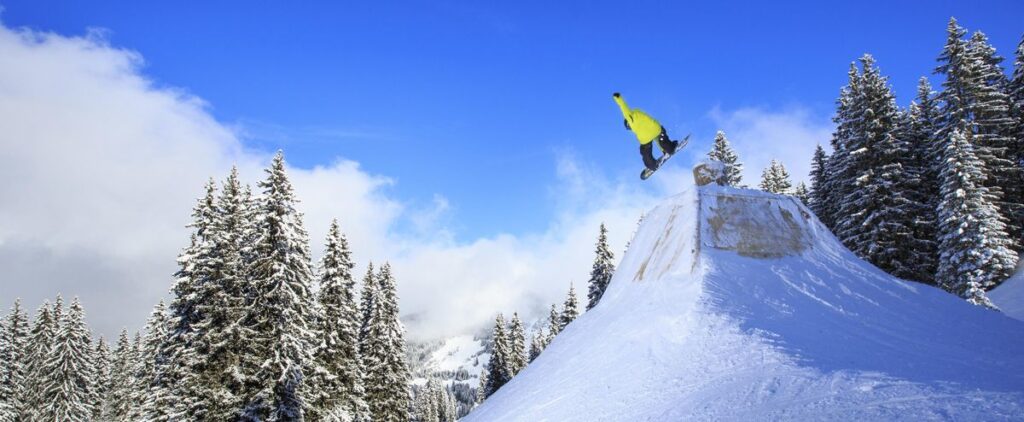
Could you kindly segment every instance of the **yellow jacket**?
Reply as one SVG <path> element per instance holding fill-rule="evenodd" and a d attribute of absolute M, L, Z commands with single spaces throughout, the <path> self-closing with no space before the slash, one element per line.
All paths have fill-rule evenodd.
<path fill-rule="evenodd" d="M 641 144 L 647 144 L 651 142 L 660 135 L 662 128 L 659 122 L 639 109 L 630 109 L 621 96 L 613 97 L 619 106 L 624 117 Z"/>

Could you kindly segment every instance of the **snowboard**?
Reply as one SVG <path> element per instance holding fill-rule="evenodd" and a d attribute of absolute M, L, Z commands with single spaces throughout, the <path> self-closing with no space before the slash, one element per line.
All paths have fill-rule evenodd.
<path fill-rule="evenodd" d="M 653 170 L 646 168 L 644 168 L 640 176 L 642 180 L 646 180 L 652 175 L 669 159 L 676 154 L 686 146 L 688 142 L 690 135 L 688 135 L 680 141 L 672 154 L 663 154 L 657 161 L 657 167 Z"/>

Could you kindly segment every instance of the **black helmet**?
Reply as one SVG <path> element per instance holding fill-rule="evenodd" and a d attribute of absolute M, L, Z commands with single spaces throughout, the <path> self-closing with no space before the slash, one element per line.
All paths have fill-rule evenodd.
<path fill-rule="evenodd" d="M 631 130 L 631 128 L 629 124 L 628 119 L 624 119 L 623 122 L 626 130 Z"/>

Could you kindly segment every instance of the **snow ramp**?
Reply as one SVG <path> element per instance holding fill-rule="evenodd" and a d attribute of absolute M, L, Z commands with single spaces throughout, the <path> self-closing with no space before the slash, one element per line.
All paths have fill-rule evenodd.
<path fill-rule="evenodd" d="M 689 189 L 667 200 L 646 214 L 601 303 L 568 326 L 533 363 L 463 420 L 473 421 L 884 420 L 1024 420 L 1024 323 L 975 306 L 936 288 L 896 279 L 854 256 L 839 243 L 804 206 L 791 197 L 710 185 Z"/>

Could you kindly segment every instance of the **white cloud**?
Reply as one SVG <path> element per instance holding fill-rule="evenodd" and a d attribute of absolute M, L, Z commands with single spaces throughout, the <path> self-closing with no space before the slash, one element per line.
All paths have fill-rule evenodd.
<path fill-rule="evenodd" d="M 755 186 L 760 182 L 762 170 L 767 167 L 771 159 L 780 159 L 790 174 L 794 182 L 809 181 L 810 162 L 815 146 L 819 143 L 827 147 L 834 125 L 826 118 L 815 118 L 807 109 L 796 107 L 779 110 L 767 110 L 760 108 L 743 108 L 731 111 L 724 111 L 716 107 L 709 112 L 709 116 L 719 129 L 723 130 L 744 165 L 743 181 L 746 185 Z"/>
<path fill-rule="evenodd" d="M 207 177 L 222 178 L 237 163 L 244 179 L 251 182 L 263 177 L 261 169 L 269 160 L 269 152 L 247 150 L 238 131 L 212 118 L 201 99 L 180 90 L 156 86 L 142 74 L 140 54 L 108 45 L 100 36 L 73 37 L 0 27 L 0 179 L 0 286 L 0 305 L 7 307 L 17 295 L 31 308 L 58 293 L 81 296 L 94 328 L 109 336 L 124 326 L 139 329 L 153 304 L 168 291 L 178 251 L 187 242 L 189 213 Z M 444 221 L 458 208 L 439 193 L 426 209 L 419 209 L 389 194 L 390 177 L 365 173 L 356 162 L 341 159 L 310 169 L 289 169 L 315 250 L 319 252 L 329 220 L 337 216 L 352 245 L 361 269 L 368 260 L 391 260 L 398 278 L 403 312 L 411 316 L 410 334 L 417 337 L 462 332 L 489 320 L 495 311 L 543 311 L 552 300 L 561 300 L 570 281 L 574 281 L 583 298 L 599 222 L 607 222 L 614 251 L 619 255 L 641 212 L 659 195 L 627 182 L 611 180 L 565 153 L 557 164 L 560 176 L 550 198 L 558 198 L 558 213 L 546 231 L 530 234 L 504 234 L 462 243 L 454 241 Z M 402 222 L 413 229 L 410 234 L 394 230 Z"/>

